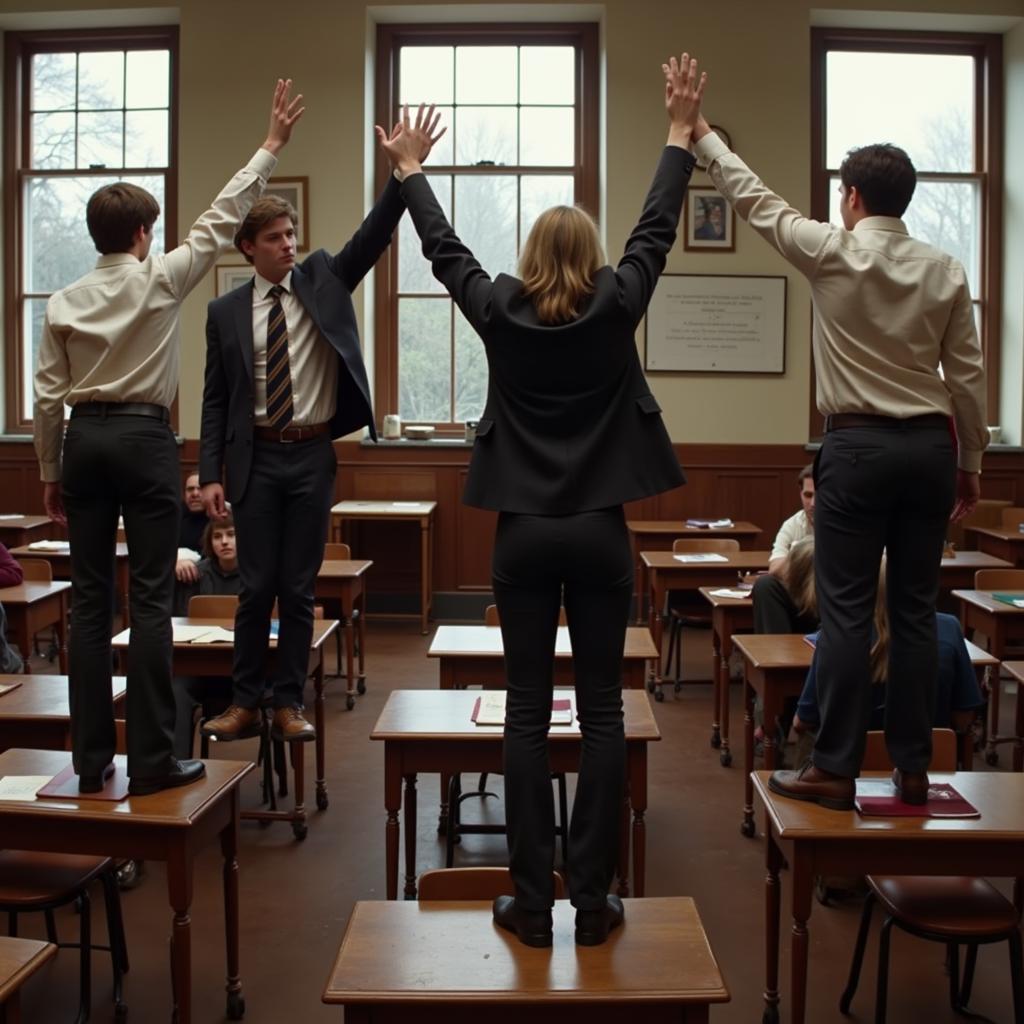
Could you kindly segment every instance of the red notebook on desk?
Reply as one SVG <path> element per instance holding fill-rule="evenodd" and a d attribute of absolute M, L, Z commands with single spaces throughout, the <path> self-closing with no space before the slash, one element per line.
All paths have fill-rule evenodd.
<path fill-rule="evenodd" d="M 85 794 L 79 792 L 79 778 L 74 769 L 73 764 L 69 763 L 67 767 L 51 779 L 51 781 L 37 791 L 37 797 L 55 799 L 90 800 L 117 802 L 124 800 L 128 794 L 128 779 L 123 764 L 115 764 L 114 774 L 106 780 L 102 791 Z"/>
<path fill-rule="evenodd" d="M 890 779 L 857 779 L 856 784 L 855 806 L 860 814 L 867 817 L 921 817 L 944 818 L 977 818 L 981 816 L 979 811 L 949 783 L 934 783 L 929 786 L 927 803 L 923 805 L 906 804 L 897 794 Z"/>
<path fill-rule="evenodd" d="M 504 725 L 506 695 L 505 691 L 487 691 L 475 700 L 470 720 L 478 725 Z M 551 725 L 571 725 L 573 720 L 572 703 L 571 699 L 552 699 Z"/>

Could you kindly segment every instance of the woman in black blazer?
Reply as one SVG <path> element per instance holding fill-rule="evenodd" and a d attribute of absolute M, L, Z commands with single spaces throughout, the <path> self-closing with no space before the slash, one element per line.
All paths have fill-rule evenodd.
<path fill-rule="evenodd" d="M 576 915 L 576 943 L 598 945 L 622 918 L 622 903 L 607 893 L 616 865 L 625 765 L 621 694 L 621 663 L 633 585 L 633 569 L 622 504 L 681 485 L 685 480 L 639 362 L 634 336 L 675 238 L 682 201 L 694 161 L 687 149 L 699 112 L 706 79 L 686 54 L 668 67 L 665 101 L 671 129 L 639 222 L 615 271 L 605 264 L 595 223 L 579 208 L 555 207 L 540 216 L 520 254 L 521 279 L 502 274 L 492 280 L 450 227 L 416 158 L 437 125 L 433 110 L 421 108 L 412 125 L 407 110 L 389 138 L 378 128 L 382 144 L 403 180 L 402 193 L 433 269 L 484 343 L 489 365 L 488 401 L 479 424 L 464 497 L 466 504 L 500 511 L 493 555 L 493 586 L 501 620 L 508 688 L 504 759 L 508 845 L 516 896 L 495 900 L 494 919 L 528 945 L 549 946 L 552 940 L 554 813 L 547 750 L 558 607 L 564 602 L 572 646 L 582 752 L 569 838 L 568 884 Z"/>

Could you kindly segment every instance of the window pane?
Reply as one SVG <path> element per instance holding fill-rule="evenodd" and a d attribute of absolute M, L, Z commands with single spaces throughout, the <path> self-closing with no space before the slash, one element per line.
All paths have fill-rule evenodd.
<path fill-rule="evenodd" d="M 520 151 L 519 162 L 524 165 L 572 166 L 574 160 L 575 140 L 574 111 L 572 107 L 550 107 L 534 108 L 523 107 L 520 112 Z"/>
<path fill-rule="evenodd" d="M 398 235 L 399 246 L 398 261 L 398 290 L 403 293 L 414 292 L 433 292 L 442 293 L 445 289 L 434 277 L 428 260 L 423 256 L 420 241 L 408 211 L 400 221 Z M 447 176 L 429 176 L 429 182 L 442 208 L 451 221 L 451 178 Z"/>
<path fill-rule="evenodd" d="M 557 205 L 574 205 L 574 180 L 572 176 L 557 176 L 523 175 L 520 180 L 520 246 L 524 242 L 538 215 L 548 208 Z"/>
<path fill-rule="evenodd" d="M 122 111 L 104 111 L 96 113 L 79 113 L 78 118 L 78 149 L 77 166 L 81 168 L 96 167 L 105 167 L 118 168 L 123 166 L 123 125 L 124 115 Z"/>
<path fill-rule="evenodd" d="M 427 162 L 432 166 L 451 166 L 454 162 L 454 133 L 453 129 L 454 117 L 452 107 L 440 107 L 436 110 L 440 115 L 439 126 L 447 129 L 432 149 Z"/>
<path fill-rule="evenodd" d="M 79 53 L 79 88 L 78 105 L 80 109 L 105 110 L 123 107 L 124 65 L 124 52 L 103 52 L 101 53 Z"/>
<path fill-rule="evenodd" d="M 170 58 L 169 51 L 163 50 L 129 52 L 126 57 L 126 87 L 125 106 L 129 108 L 165 108 L 169 106 L 170 72 Z"/>
<path fill-rule="evenodd" d="M 32 142 L 30 166 L 42 169 L 67 169 L 75 167 L 75 115 L 72 111 L 65 113 L 39 114 L 32 115 Z"/>
<path fill-rule="evenodd" d="M 22 337 L 24 345 L 22 363 L 22 381 L 21 381 L 23 404 L 27 417 L 31 418 L 34 404 L 33 383 L 47 300 L 43 299 L 27 299 L 23 305 L 23 322 Z"/>
<path fill-rule="evenodd" d="M 510 165 L 516 163 L 516 111 L 514 107 L 504 108 L 460 108 L 456 110 L 455 130 L 456 134 L 455 163 L 461 165 L 477 165 L 483 163 L 492 163 L 496 165 Z"/>
<path fill-rule="evenodd" d="M 399 56 L 399 104 L 418 104 L 422 102 L 441 104 L 452 104 L 454 97 L 454 47 L 415 46 L 401 48 Z"/>
<path fill-rule="evenodd" d="M 907 150 L 918 171 L 974 171 L 972 146 L 973 128 L 974 62 L 970 56 L 829 51 L 826 58 L 826 161 L 829 168 L 837 168 L 848 149 L 881 141 L 891 142 Z M 913 83 L 909 87 L 893 88 L 893 82 Z"/>
<path fill-rule="evenodd" d="M 127 111 L 125 117 L 125 167 L 160 167 L 167 166 L 169 149 L 169 115 L 167 111 Z"/>
<path fill-rule="evenodd" d="M 911 234 L 954 256 L 965 266 L 972 295 L 978 295 L 980 286 L 980 236 L 981 232 L 980 187 L 975 182 L 919 181 L 912 200 L 903 218 Z"/>
<path fill-rule="evenodd" d="M 455 410 L 454 421 L 460 422 L 470 419 L 478 419 L 482 413 L 485 405 L 488 377 L 487 361 L 483 345 L 479 337 L 459 310 L 455 307 Z"/>
<path fill-rule="evenodd" d="M 513 273 L 516 262 L 516 180 L 514 176 L 477 175 L 469 177 L 457 177 L 455 181 L 455 215 L 454 228 L 487 272 L 493 277 L 502 272 Z"/>
<path fill-rule="evenodd" d="M 517 103 L 517 55 L 515 47 L 490 46 L 461 46 L 456 48 L 456 104 Z"/>
<path fill-rule="evenodd" d="M 539 46 L 525 46 L 520 49 L 520 102 L 524 104 L 575 104 L 575 51 L 573 47 Z"/>
<path fill-rule="evenodd" d="M 52 53 L 33 56 L 31 73 L 32 83 L 31 110 L 72 110 L 75 105 L 76 73 L 76 55 L 72 53 Z"/>
<path fill-rule="evenodd" d="M 451 401 L 450 389 L 451 355 L 451 301 L 446 298 L 402 298 L 398 299 L 399 371 L 399 414 L 404 421 L 417 422 L 449 421 Z"/>

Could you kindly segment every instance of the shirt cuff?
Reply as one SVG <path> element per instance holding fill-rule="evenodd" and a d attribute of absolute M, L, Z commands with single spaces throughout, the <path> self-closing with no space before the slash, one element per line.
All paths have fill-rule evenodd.
<path fill-rule="evenodd" d="M 961 446 L 958 456 L 958 466 L 961 470 L 972 473 L 980 473 L 983 455 L 983 451 L 974 451 L 964 450 Z"/>
<path fill-rule="evenodd" d="M 716 133 L 712 131 L 704 136 L 694 144 L 694 153 L 698 161 L 707 167 L 715 160 L 732 152 Z"/>
<path fill-rule="evenodd" d="M 61 476 L 61 462 L 54 462 L 52 463 L 40 463 L 40 478 L 43 483 L 55 483 L 60 482 Z"/>
<path fill-rule="evenodd" d="M 276 168 L 279 159 L 269 151 L 261 147 L 256 152 L 247 165 L 247 169 L 252 171 L 266 182 Z"/>

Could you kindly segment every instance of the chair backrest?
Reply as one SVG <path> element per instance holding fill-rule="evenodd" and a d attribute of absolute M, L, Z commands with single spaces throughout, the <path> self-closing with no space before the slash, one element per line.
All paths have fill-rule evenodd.
<path fill-rule="evenodd" d="M 981 591 L 990 591 L 1003 589 L 1010 590 L 1024 589 L 1024 569 L 985 569 L 976 571 L 975 578 L 975 589 Z"/>
<path fill-rule="evenodd" d="M 190 598 L 188 606 L 188 615 L 195 618 L 234 619 L 239 598 L 235 595 L 195 595 Z"/>
<path fill-rule="evenodd" d="M 950 772 L 957 770 L 957 735 L 950 729 L 934 729 L 932 733 L 932 752 L 931 771 Z M 867 736 L 867 743 L 861 770 L 872 771 L 890 770 L 893 766 L 886 747 L 884 731 L 868 731 Z"/>
<path fill-rule="evenodd" d="M 1010 530 L 1017 528 L 1024 520 L 1024 508 L 1018 507 L 1010 507 L 1001 509 L 1001 524 L 1003 528 Z"/>
<path fill-rule="evenodd" d="M 28 557 L 16 559 L 23 571 L 24 579 L 28 581 L 53 582 L 52 567 L 48 560 Z"/>
<path fill-rule="evenodd" d="M 723 553 L 736 552 L 740 550 L 739 542 L 734 538 L 692 538 L 688 537 L 674 540 L 672 549 L 673 553 L 698 552 L 716 552 Z"/>
<path fill-rule="evenodd" d="M 330 542 L 325 543 L 323 561 L 344 561 L 351 560 L 351 547 L 346 543 L 335 543 Z"/>
<path fill-rule="evenodd" d="M 501 895 L 515 895 L 515 889 L 508 869 L 503 867 L 472 867 L 427 870 L 418 879 L 418 899 L 423 900 L 491 900 Z M 555 871 L 554 876 L 555 899 L 565 899 L 565 887 L 562 877 Z"/>
<path fill-rule="evenodd" d="M 496 604 L 486 606 L 484 616 L 484 624 L 488 626 L 500 626 L 500 618 Z M 566 626 L 567 622 L 566 611 L 564 606 L 560 606 L 558 624 L 560 626 Z"/>

